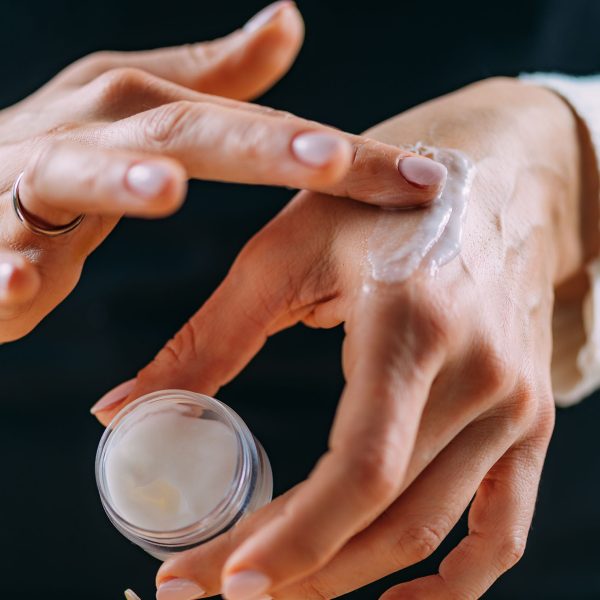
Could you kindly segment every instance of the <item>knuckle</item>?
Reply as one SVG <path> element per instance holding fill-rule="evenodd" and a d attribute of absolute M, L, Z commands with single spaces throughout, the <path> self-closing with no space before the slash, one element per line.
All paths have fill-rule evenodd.
<path fill-rule="evenodd" d="M 395 282 L 377 281 L 369 284 L 369 292 L 376 303 L 384 303 L 387 307 L 385 316 L 399 327 L 409 326 L 419 331 L 418 342 L 419 347 L 436 349 L 449 346 L 456 343 L 458 333 L 457 328 L 454 324 L 459 322 L 451 303 L 441 294 L 433 288 L 429 280 L 414 279 L 409 287 L 403 282 L 399 284 Z"/>
<path fill-rule="evenodd" d="M 514 534 L 504 538 L 499 545 L 496 555 L 497 569 L 502 573 L 508 570 L 517 564 L 524 554 L 526 546 L 526 537 L 518 534 Z"/>
<path fill-rule="evenodd" d="M 539 408 L 537 416 L 536 432 L 539 437 L 545 441 L 548 441 L 551 437 L 554 429 L 556 417 L 556 410 L 552 394 L 551 392 L 543 395 L 539 403 Z"/>
<path fill-rule="evenodd" d="M 185 362 L 188 360 L 195 360 L 197 357 L 196 353 L 197 345 L 197 336 L 193 324 L 188 321 L 168 343 L 166 348 L 175 359 L 177 363 Z"/>
<path fill-rule="evenodd" d="M 454 324 L 459 322 L 452 304 L 446 297 L 431 286 L 431 282 L 426 280 L 419 280 L 414 282 L 409 291 L 408 306 L 410 312 L 408 316 L 410 321 L 414 321 L 416 326 L 418 326 L 426 346 L 435 348 L 448 347 L 456 343 L 458 331 Z"/>
<path fill-rule="evenodd" d="M 539 409 L 539 400 L 535 388 L 528 381 L 519 381 L 513 391 L 509 400 L 504 409 L 508 428 L 520 431 L 534 423 L 538 417 Z"/>
<path fill-rule="evenodd" d="M 316 572 L 326 565 L 331 558 L 332 550 L 330 541 L 326 539 L 319 539 L 319 535 L 310 535 L 295 536 L 293 546 L 289 547 L 290 553 L 294 563 L 299 571 L 308 572 Z M 289 523 L 297 523 L 300 510 L 291 501 L 284 509 L 280 517 Z"/>
<path fill-rule="evenodd" d="M 353 484 L 355 495 L 362 497 L 368 506 L 377 506 L 387 504 L 395 498 L 398 492 L 401 477 L 401 473 L 395 457 L 390 450 L 385 449 L 382 444 L 373 449 L 361 448 L 360 453 L 354 455 L 348 462 L 348 468 L 351 474 L 350 480 Z"/>
<path fill-rule="evenodd" d="M 395 560 L 398 564 L 407 565 L 422 561 L 435 552 L 445 538 L 449 528 L 446 521 L 438 518 L 436 522 L 411 527 L 402 533 L 393 550 Z"/>
<path fill-rule="evenodd" d="M 144 141 L 159 149 L 168 149 L 172 147 L 181 136 L 192 110 L 196 111 L 200 110 L 201 103 L 194 103 L 187 101 L 179 101 L 164 105 L 148 113 L 145 117 L 143 124 L 143 131 Z"/>
<path fill-rule="evenodd" d="M 228 146 L 235 148 L 240 155 L 240 159 L 255 164 L 257 169 L 262 168 L 260 159 L 269 154 L 269 146 L 273 143 L 274 139 L 272 130 L 265 120 L 261 119 L 249 119 L 244 122 L 240 122 L 236 128 L 231 130 L 229 134 Z"/>
<path fill-rule="evenodd" d="M 510 393 L 516 384 L 518 370 L 517 367 L 507 354 L 507 352 L 496 343 L 482 343 L 473 354 L 473 367 L 472 371 L 477 379 L 478 391 L 483 395 L 496 397 Z"/>
<path fill-rule="evenodd" d="M 131 96 L 136 94 L 138 90 L 143 89 L 148 79 L 148 75 L 143 70 L 127 67 L 119 67 L 106 70 L 96 77 L 90 84 L 94 101 L 99 107 L 108 108 L 129 100 Z"/>
<path fill-rule="evenodd" d="M 192 322 L 187 322 L 167 343 L 158 354 L 153 362 L 139 372 L 139 376 L 144 378 L 150 375 L 154 372 L 155 367 L 162 368 L 168 368 L 176 371 L 182 369 L 191 362 L 193 363 L 197 358 L 197 336 Z"/>

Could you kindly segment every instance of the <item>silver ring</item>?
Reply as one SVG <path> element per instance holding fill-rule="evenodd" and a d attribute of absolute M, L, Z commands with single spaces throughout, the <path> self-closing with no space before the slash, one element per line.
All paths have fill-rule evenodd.
<path fill-rule="evenodd" d="M 24 227 L 35 234 L 50 237 L 55 237 L 67 234 L 77 228 L 85 218 L 85 214 L 81 214 L 69 223 L 59 226 L 53 226 L 46 223 L 42 220 L 28 212 L 23 206 L 20 199 L 19 190 L 19 186 L 25 172 L 21 172 L 17 178 L 12 188 L 12 201 L 14 210 L 17 217 Z"/>

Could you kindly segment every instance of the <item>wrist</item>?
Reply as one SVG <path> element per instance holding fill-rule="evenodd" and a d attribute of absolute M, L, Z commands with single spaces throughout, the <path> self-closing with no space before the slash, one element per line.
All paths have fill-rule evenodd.
<path fill-rule="evenodd" d="M 499 144 L 501 154 L 510 149 L 511 155 L 507 162 L 513 169 L 514 197 L 519 199 L 517 231 L 529 226 L 532 237 L 539 229 L 541 242 L 539 249 L 553 287 L 557 289 L 579 276 L 583 271 L 593 243 L 597 236 L 584 235 L 586 226 L 591 223 L 595 232 L 599 218 L 590 219 L 589 209 L 597 210 L 597 190 L 593 203 L 589 203 L 589 191 L 592 185 L 588 175 L 597 173 L 596 167 L 590 168 L 590 161 L 594 160 L 589 137 L 585 137 L 586 130 L 567 102 L 551 90 L 513 80 L 501 80 L 506 88 L 500 123 L 505 122 L 504 143 Z M 492 94 L 499 92 L 492 89 Z"/>
<path fill-rule="evenodd" d="M 549 235 L 549 249 L 554 255 L 553 283 L 558 292 L 580 295 L 581 286 L 575 285 L 576 281 L 585 280 L 585 267 L 591 258 L 598 255 L 599 239 L 598 229 L 599 215 L 599 202 L 598 171 L 594 148 L 586 125 L 576 114 L 568 102 L 553 91 L 542 88 L 548 99 L 546 124 L 552 124 L 552 140 L 547 140 L 549 160 L 553 166 L 546 182 L 548 193 Z"/>

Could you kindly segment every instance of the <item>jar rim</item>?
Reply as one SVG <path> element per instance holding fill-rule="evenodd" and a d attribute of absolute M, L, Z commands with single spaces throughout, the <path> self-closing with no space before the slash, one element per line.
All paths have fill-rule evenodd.
<path fill-rule="evenodd" d="M 127 537 L 164 547 L 178 547 L 205 542 L 231 527 L 243 514 L 252 487 L 255 468 L 258 456 L 255 440 L 245 423 L 233 409 L 216 399 L 202 394 L 185 390 L 170 389 L 152 392 L 141 397 L 129 404 L 116 414 L 108 425 L 101 438 L 96 455 L 95 467 L 96 481 L 103 507 L 109 518 L 117 528 Z M 171 404 L 175 402 L 192 405 L 213 411 L 234 433 L 238 450 L 238 458 L 234 474 L 229 487 L 222 500 L 206 514 L 196 521 L 176 530 L 164 531 L 155 531 L 139 527 L 124 518 L 114 507 L 106 481 L 105 464 L 111 437 L 120 426 L 127 423 L 133 412 L 142 405 L 146 406 L 163 403 Z"/>

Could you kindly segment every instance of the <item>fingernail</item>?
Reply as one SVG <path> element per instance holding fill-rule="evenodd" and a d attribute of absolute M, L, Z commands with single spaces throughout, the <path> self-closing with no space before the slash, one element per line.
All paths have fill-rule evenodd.
<path fill-rule="evenodd" d="M 131 379 L 117 386 L 111 390 L 92 406 L 90 411 L 93 416 L 99 412 L 107 410 L 115 406 L 127 398 L 127 397 L 135 387 L 136 379 Z"/>
<path fill-rule="evenodd" d="M 271 21 L 279 12 L 284 6 L 290 6 L 294 3 L 289 0 L 281 0 L 279 1 L 267 6 L 259 12 L 245 24 L 244 29 L 246 32 L 251 33 L 261 28 Z"/>
<path fill-rule="evenodd" d="M 205 594 L 205 590 L 194 582 L 181 578 L 173 579 L 161 584 L 158 588 L 156 595 L 156 600 L 195 600 L 204 596 Z"/>
<path fill-rule="evenodd" d="M 321 167 L 325 165 L 342 152 L 345 146 L 349 146 L 349 142 L 337 136 L 328 133 L 318 132 L 312 132 L 297 135 L 292 142 L 292 150 L 297 159 L 311 167 Z"/>
<path fill-rule="evenodd" d="M 227 576 L 223 583 L 223 595 L 226 600 L 259 600 L 265 597 L 265 593 L 271 585 L 270 579 L 262 573 L 255 571 L 243 571 Z"/>
<path fill-rule="evenodd" d="M 131 589 L 127 589 L 124 593 L 126 600 L 141 600 L 137 594 L 132 590 Z"/>
<path fill-rule="evenodd" d="M 445 181 L 447 174 L 447 170 L 445 166 L 433 160 L 423 157 L 411 156 L 402 159 L 399 163 L 398 168 L 402 176 L 410 183 L 419 187 L 441 186 Z"/>
<path fill-rule="evenodd" d="M 154 197 L 161 193 L 165 187 L 171 176 L 170 172 L 162 165 L 154 163 L 147 162 L 134 165 L 127 171 L 126 178 L 126 183 L 131 190 L 138 195 L 145 197 Z"/>
<path fill-rule="evenodd" d="M 14 265 L 5 261 L 0 264 L 0 294 L 7 294 L 9 290 L 10 282 L 16 270 Z"/>

